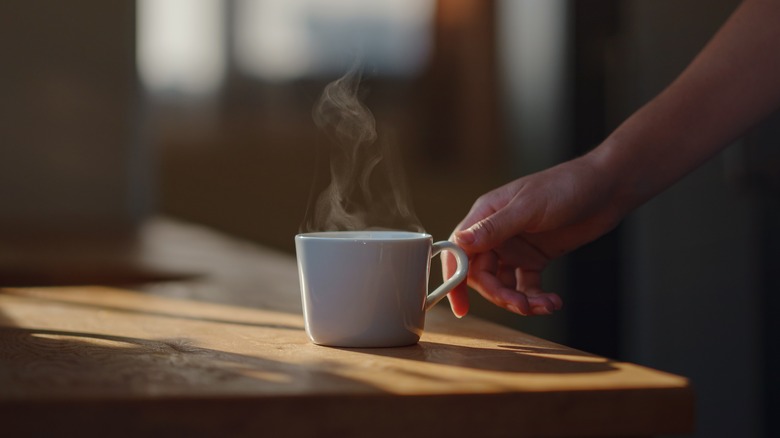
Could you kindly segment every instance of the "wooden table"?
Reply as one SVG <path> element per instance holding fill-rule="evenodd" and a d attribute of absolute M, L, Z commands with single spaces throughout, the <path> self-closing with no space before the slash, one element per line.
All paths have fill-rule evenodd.
<path fill-rule="evenodd" d="M 202 228 L 166 220 L 154 220 L 133 239 L 121 242 L 48 241 L 35 245 L 5 245 L 0 252 L 0 283 L 14 286 L 0 288 L 0 429 L 4 436 L 78 434 L 82 435 L 279 436 L 634 436 L 691 432 L 693 425 L 693 392 L 687 379 L 628 363 L 613 361 L 562 346 L 473 317 L 457 320 L 441 305 L 429 314 L 425 334 L 417 346 L 382 349 L 350 349 L 315 346 L 308 341 L 303 328 L 294 258 L 231 239 Z M 110 286 L 82 286 L 93 282 Z"/>

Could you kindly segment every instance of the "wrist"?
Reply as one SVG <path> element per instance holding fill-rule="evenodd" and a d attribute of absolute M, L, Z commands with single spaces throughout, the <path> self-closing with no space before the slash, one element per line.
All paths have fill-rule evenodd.
<path fill-rule="evenodd" d="M 630 156 L 625 155 L 615 139 L 610 137 L 597 147 L 579 159 L 590 168 L 594 179 L 599 180 L 598 189 L 602 191 L 606 204 L 605 208 L 616 224 L 627 214 L 646 200 L 643 196 L 642 184 L 635 171 L 636 167 L 632 164 Z"/>

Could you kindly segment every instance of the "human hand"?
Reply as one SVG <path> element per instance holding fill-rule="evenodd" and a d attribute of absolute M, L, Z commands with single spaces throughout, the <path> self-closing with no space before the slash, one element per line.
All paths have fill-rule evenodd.
<path fill-rule="evenodd" d="M 512 312 L 524 315 L 549 315 L 563 306 L 558 294 L 543 291 L 541 281 L 542 270 L 553 260 L 597 238 L 616 226 L 623 214 L 613 201 L 617 192 L 608 173 L 599 170 L 590 157 L 586 156 L 516 180 L 480 197 L 467 215 L 454 230 L 451 239 L 465 250 L 470 259 L 467 283 L 489 301 Z M 466 284 L 461 284 L 448 295 L 453 312 L 460 317 L 467 313 L 469 306 Z M 444 278 L 449 278 L 456 270 L 453 256 L 445 255 L 442 264 Z"/>
<path fill-rule="evenodd" d="M 758 121 L 777 110 L 780 100 L 780 63 L 777 56 L 766 55 L 780 53 L 780 2 L 758 0 L 741 2 L 731 17 L 679 77 L 661 93 L 629 117 L 600 145 L 585 156 L 512 182 L 480 197 L 450 237 L 471 256 L 467 283 L 489 301 L 519 314 L 548 314 L 561 307 L 561 299 L 555 294 L 545 292 L 541 286 L 541 273 L 551 260 L 595 239 L 613 228 L 625 214 L 667 188 L 721 150 Z M 464 283 L 448 294 L 454 314 L 464 316 L 469 306 Z M 443 275 L 448 279 L 455 270 L 454 259 L 447 254 L 443 259 Z"/>

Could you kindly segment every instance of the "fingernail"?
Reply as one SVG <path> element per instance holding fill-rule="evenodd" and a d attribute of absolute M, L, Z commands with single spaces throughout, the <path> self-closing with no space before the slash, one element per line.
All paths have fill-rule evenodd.
<path fill-rule="evenodd" d="M 514 313 L 520 314 L 521 315 L 525 315 L 519 308 L 513 305 L 507 305 L 507 309 Z"/>
<path fill-rule="evenodd" d="M 543 306 L 537 306 L 532 309 L 533 313 L 539 315 L 550 315 L 553 313 L 547 307 Z"/>
<path fill-rule="evenodd" d="M 457 232 L 455 236 L 458 241 L 465 244 L 474 244 L 476 237 L 474 231 L 470 229 L 460 230 L 462 231 Z"/>

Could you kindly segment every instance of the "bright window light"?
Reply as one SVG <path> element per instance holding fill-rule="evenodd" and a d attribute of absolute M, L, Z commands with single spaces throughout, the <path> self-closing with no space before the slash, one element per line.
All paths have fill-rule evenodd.
<path fill-rule="evenodd" d="M 142 81 L 151 92 L 187 96 L 211 95 L 218 91 L 225 78 L 229 55 L 239 72 L 267 81 L 277 81 L 343 73 L 357 59 L 374 74 L 410 76 L 419 72 L 427 62 L 431 48 L 435 0 L 233 0 L 137 0 L 137 62 Z M 226 21 L 233 23 L 230 29 L 225 28 Z M 228 12 L 232 14 L 232 20 L 225 20 Z"/>
<path fill-rule="evenodd" d="M 144 85 L 154 92 L 198 96 L 205 96 L 215 93 L 219 88 L 224 78 L 226 68 L 224 19 L 225 15 L 225 3 L 221 0 L 137 0 L 137 61 L 140 75 Z"/>
<path fill-rule="evenodd" d="M 391 75 L 414 75 L 424 66 L 431 49 L 434 0 L 236 0 L 235 20 L 236 62 L 239 70 L 266 80 L 284 80 L 342 72 L 357 59 L 378 74 Z"/>

